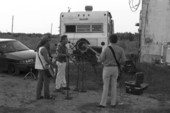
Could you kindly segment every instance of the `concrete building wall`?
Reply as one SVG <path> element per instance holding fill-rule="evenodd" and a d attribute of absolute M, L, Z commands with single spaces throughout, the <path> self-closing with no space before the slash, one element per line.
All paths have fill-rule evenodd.
<path fill-rule="evenodd" d="M 170 0 L 142 0 L 142 8 L 140 18 L 140 23 L 141 41 L 141 50 L 140 61 L 143 62 L 148 62 L 150 63 L 159 60 L 163 57 L 165 57 L 166 52 L 162 52 L 165 51 L 165 47 L 168 41 L 169 43 L 170 41 Z"/>

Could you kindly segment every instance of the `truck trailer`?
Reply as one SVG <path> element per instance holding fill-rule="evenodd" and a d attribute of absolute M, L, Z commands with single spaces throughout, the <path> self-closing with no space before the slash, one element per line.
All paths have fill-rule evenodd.
<path fill-rule="evenodd" d="M 108 11 L 92 11 L 93 7 L 91 6 L 86 6 L 85 9 L 85 11 L 69 12 L 62 12 L 60 16 L 60 35 L 67 35 L 70 42 L 72 43 L 76 43 L 78 40 L 83 39 L 87 40 L 91 46 L 100 46 L 100 47 L 109 45 L 108 44 L 108 36 L 114 32 L 114 24 L 111 13 Z"/>

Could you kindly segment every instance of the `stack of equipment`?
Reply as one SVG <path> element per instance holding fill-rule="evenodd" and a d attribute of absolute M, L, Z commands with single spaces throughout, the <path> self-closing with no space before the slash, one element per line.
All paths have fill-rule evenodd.
<path fill-rule="evenodd" d="M 126 81 L 125 83 L 126 93 L 132 94 L 139 95 L 143 94 L 143 91 L 148 88 L 148 84 L 147 83 L 143 83 L 144 79 L 144 73 L 142 72 L 138 72 L 134 75 L 136 76 L 136 80 L 132 81 Z"/>

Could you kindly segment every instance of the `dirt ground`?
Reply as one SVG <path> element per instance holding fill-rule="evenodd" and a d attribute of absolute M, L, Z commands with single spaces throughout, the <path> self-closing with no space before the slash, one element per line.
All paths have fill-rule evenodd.
<path fill-rule="evenodd" d="M 138 96 L 125 93 L 124 89 L 120 91 L 119 89 L 118 92 L 118 99 L 120 103 L 116 108 L 111 108 L 108 103 L 108 107 L 103 109 L 96 107 L 98 104 L 100 100 L 102 90 L 97 91 L 87 90 L 85 93 L 73 91 L 74 87 L 75 86 L 71 86 L 71 89 L 68 96 L 73 98 L 71 100 L 65 99 L 67 97 L 67 92 L 63 93 L 65 94 L 59 93 L 55 93 L 53 92 L 54 88 L 54 83 L 52 80 L 50 86 L 51 93 L 54 97 L 55 95 L 55 100 L 46 100 L 44 99 L 40 100 L 36 100 L 35 97 L 35 93 L 36 85 L 37 81 L 29 78 L 23 80 L 23 76 L 13 76 L 6 74 L 2 74 L 1 72 L 0 77 L 0 113 L 170 113 L 170 100 L 164 101 L 158 101 L 157 99 L 153 98 L 154 96 L 143 93 L 145 94 Z"/>

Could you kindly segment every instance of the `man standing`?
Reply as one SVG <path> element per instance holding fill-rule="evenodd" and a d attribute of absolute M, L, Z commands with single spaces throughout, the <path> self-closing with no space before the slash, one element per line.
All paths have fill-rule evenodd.
<path fill-rule="evenodd" d="M 108 93 L 109 91 L 109 85 L 111 81 L 111 106 L 114 107 L 116 106 L 117 87 L 118 70 L 118 65 L 116 61 L 110 48 L 108 47 L 110 46 L 114 51 L 116 58 L 121 64 L 125 62 L 126 59 L 125 54 L 123 49 L 117 45 L 116 46 L 117 40 L 118 40 L 116 35 L 112 34 L 109 38 L 110 44 L 109 46 L 105 48 L 102 52 L 100 56 L 97 56 L 99 61 L 104 65 L 103 70 L 103 90 L 102 97 L 100 103 L 98 107 L 105 108 L 106 106 Z"/>
<path fill-rule="evenodd" d="M 56 87 L 55 92 L 59 92 L 63 89 L 67 89 L 66 84 L 65 72 L 66 70 L 66 62 L 68 55 L 68 51 L 66 45 L 68 42 L 68 40 L 67 35 L 62 35 L 60 41 L 57 46 L 56 52 L 57 56 L 57 60 L 56 64 L 58 65 L 58 70 L 56 78 L 56 83 L 55 81 Z"/>
<path fill-rule="evenodd" d="M 52 63 L 49 56 L 50 45 L 49 43 L 51 39 L 51 36 L 48 34 L 47 34 L 43 36 L 38 45 L 37 48 L 36 58 L 35 63 L 35 69 L 39 70 L 38 71 L 38 80 L 36 92 L 36 99 L 44 99 L 42 98 L 48 99 L 52 99 L 52 97 L 50 97 L 49 87 L 50 81 L 48 74 L 46 72 L 47 69 L 45 67 L 50 64 L 51 65 L 55 66 L 56 65 Z M 44 96 L 45 97 L 41 96 L 42 89 L 44 86 Z"/>

